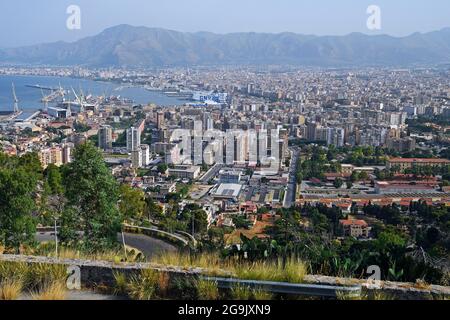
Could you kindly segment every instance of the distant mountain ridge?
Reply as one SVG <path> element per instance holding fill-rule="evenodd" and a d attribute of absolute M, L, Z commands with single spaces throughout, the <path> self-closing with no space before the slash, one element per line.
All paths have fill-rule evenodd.
<path fill-rule="evenodd" d="M 271 34 L 265 33 L 242 33 L 216 34 L 207 32 L 187 33 L 156 28 L 138 27 L 127 25 L 120 25 L 108 29 L 95 36 L 85 38 L 72 43 L 59 42 L 9 49 L 0 49 L 0 61 L 4 63 L 15 63 L 61 65 L 80 65 L 94 67 L 121 66 L 136 67 L 189 66 L 198 65 L 243 65 L 284 64 L 304 66 L 362 66 L 423 65 L 450 63 L 450 28 L 422 34 L 418 33 L 402 38 L 383 35 L 371 36 L 359 33 L 354 33 L 344 36 L 317 36 L 288 33 Z"/>

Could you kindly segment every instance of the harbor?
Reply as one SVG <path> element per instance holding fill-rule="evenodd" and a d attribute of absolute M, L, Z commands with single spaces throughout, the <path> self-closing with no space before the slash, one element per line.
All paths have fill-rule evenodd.
<path fill-rule="evenodd" d="M 13 111 L 14 103 L 14 98 L 12 92 L 12 83 L 14 83 L 17 97 L 20 102 L 21 111 L 36 111 L 43 110 L 47 104 L 49 107 L 54 106 L 63 98 L 69 100 L 76 101 L 73 90 L 87 97 L 104 97 L 104 99 L 121 100 L 126 103 L 143 104 L 153 103 L 162 106 L 184 105 L 185 101 L 181 96 L 169 96 L 161 92 L 148 90 L 141 86 L 122 85 L 111 82 L 97 81 L 92 80 L 66 77 L 42 76 L 32 76 L 0 75 L 0 111 L 6 112 Z"/>

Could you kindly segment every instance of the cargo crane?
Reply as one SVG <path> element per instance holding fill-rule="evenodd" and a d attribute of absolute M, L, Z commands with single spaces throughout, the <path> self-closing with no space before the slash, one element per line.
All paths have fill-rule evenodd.
<path fill-rule="evenodd" d="M 51 101 L 49 97 L 45 96 L 43 91 L 41 88 L 42 99 L 42 103 L 44 103 L 44 112 L 47 113 L 48 113 L 48 103 Z"/>
<path fill-rule="evenodd" d="M 15 87 L 14 83 L 12 83 L 12 90 L 14 102 L 14 114 L 18 114 L 20 113 L 19 102 L 19 101 L 16 94 Z"/>
<path fill-rule="evenodd" d="M 75 97 L 77 102 L 79 103 L 80 107 L 80 112 L 84 112 L 84 106 L 83 99 L 84 101 L 83 94 L 84 93 L 80 93 L 83 95 L 80 97 L 78 96 L 73 88 L 72 87 L 72 91 Z"/>

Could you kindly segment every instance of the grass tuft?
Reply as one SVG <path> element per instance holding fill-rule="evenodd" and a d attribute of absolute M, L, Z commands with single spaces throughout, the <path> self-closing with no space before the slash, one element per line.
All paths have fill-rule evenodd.
<path fill-rule="evenodd" d="M 251 289 L 249 287 L 241 285 L 236 285 L 232 287 L 231 291 L 231 295 L 232 299 L 242 301 L 249 300 L 253 297 L 253 293 Z"/>
<path fill-rule="evenodd" d="M 132 277 L 132 278 L 127 287 L 127 291 L 130 298 L 138 300 L 154 300 L 158 298 L 163 298 L 167 296 L 170 282 L 170 278 L 169 274 L 164 272 L 159 272 L 151 269 L 147 269 L 142 271 L 140 275 Z M 119 281 L 123 281 L 122 280 L 119 276 Z"/>
<path fill-rule="evenodd" d="M 219 298 L 219 291 L 218 287 L 217 282 L 213 281 L 203 280 L 198 280 L 197 283 L 197 287 L 198 299 L 200 300 L 209 301 L 218 300 Z"/>
<path fill-rule="evenodd" d="M 258 288 L 260 289 L 254 289 L 252 292 L 254 300 L 259 300 L 266 301 L 273 300 L 274 297 L 272 293 L 262 290 L 264 289 Z"/>
<path fill-rule="evenodd" d="M 64 282 L 59 281 L 55 281 L 55 282 L 45 284 L 40 290 L 36 292 L 32 292 L 31 295 L 33 300 L 55 301 L 59 301 L 66 300 L 67 294 L 67 288 Z"/>
<path fill-rule="evenodd" d="M 127 294 L 128 288 L 128 279 L 126 275 L 124 273 L 115 271 L 114 273 L 113 271 L 114 283 L 113 294 L 117 296 L 124 296 Z"/>
<path fill-rule="evenodd" d="M 17 300 L 20 296 L 22 292 L 23 286 L 21 281 L 14 280 L 11 280 L 0 283 L 0 300 L 6 301 Z"/>

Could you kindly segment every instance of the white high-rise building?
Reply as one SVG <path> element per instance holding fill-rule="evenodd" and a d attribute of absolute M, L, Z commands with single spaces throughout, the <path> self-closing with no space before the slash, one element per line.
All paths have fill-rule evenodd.
<path fill-rule="evenodd" d="M 142 146 L 141 144 L 142 158 L 142 166 L 148 166 L 150 163 L 150 146 L 145 144 L 143 144 Z"/>
<path fill-rule="evenodd" d="M 210 130 L 214 129 L 214 121 L 212 117 L 210 112 L 207 112 L 203 113 L 203 130 Z"/>
<path fill-rule="evenodd" d="M 135 151 L 140 150 L 141 142 L 141 134 L 138 128 L 132 127 L 131 128 L 127 130 L 127 150 L 131 152 L 131 151 Z"/>
<path fill-rule="evenodd" d="M 110 126 L 105 126 L 107 125 L 100 127 L 98 134 L 98 144 L 99 148 L 105 151 L 108 150 L 112 149 L 112 127 Z"/>
<path fill-rule="evenodd" d="M 142 166 L 142 150 L 140 149 L 131 152 L 132 164 L 133 168 L 141 168 Z"/>

